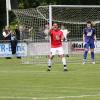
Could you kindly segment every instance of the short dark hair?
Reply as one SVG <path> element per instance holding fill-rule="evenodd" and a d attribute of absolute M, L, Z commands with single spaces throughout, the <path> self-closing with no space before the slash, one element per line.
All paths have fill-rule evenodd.
<path fill-rule="evenodd" d="M 53 23 L 53 25 L 56 24 L 58 25 L 58 23 Z"/>
<path fill-rule="evenodd" d="M 87 21 L 87 24 L 91 24 L 91 21 Z"/>

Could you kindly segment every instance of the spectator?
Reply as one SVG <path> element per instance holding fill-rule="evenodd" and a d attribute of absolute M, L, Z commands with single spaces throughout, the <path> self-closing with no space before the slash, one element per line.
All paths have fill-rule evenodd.
<path fill-rule="evenodd" d="M 18 41 L 20 41 L 20 32 L 19 27 L 20 26 L 16 25 L 15 29 L 16 39 L 18 44 Z M 22 56 L 17 56 L 18 59 L 22 58 L 20 57 Z"/>
<path fill-rule="evenodd" d="M 25 34 L 24 30 L 24 26 L 22 25 L 19 26 L 20 36 L 20 40 L 24 40 Z"/>
<path fill-rule="evenodd" d="M 3 30 L 3 34 L 2 32 L 3 38 L 5 41 L 3 42 L 10 42 L 11 38 L 11 36 L 10 27 L 6 26 L 5 27 Z M 6 57 L 7 59 L 11 59 L 11 57 Z"/>
<path fill-rule="evenodd" d="M 65 41 L 69 40 L 67 38 L 67 37 L 70 32 L 70 30 L 69 32 L 67 28 L 66 30 L 64 24 L 62 24 L 61 27 L 61 31 L 62 31 L 65 38 Z"/>
<path fill-rule="evenodd" d="M 19 26 L 20 36 L 20 40 L 25 40 L 30 39 L 30 34 L 33 29 L 33 27 L 30 27 L 30 28 L 26 26 L 26 27 L 22 25 Z"/>
<path fill-rule="evenodd" d="M 44 31 L 43 31 L 45 35 L 45 40 L 49 40 L 48 31 L 49 33 L 49 25 L 47 24 L 46 23 L 45 27 Z"/>
<path fill-rule="evenodd" d="M 8 42 L 12 39 L 11 38 L 10 27 L 6 26 L 5 25 L 5 29 L 3 29 L 3 33 L 2 33 L 4 41 L 5 39 L 7 43 Z"/>
<path fill-rule="evenodd" d="M 20 33 L 19 26 L 17 24 L 15 29 L 16 39 L 19 40 L 20 40 Z"/>
<path fill-rule="evenodd" d="M 16 36 L 14 30 L 11 30 L 10 27 L 6 26 L 4 30 L 3 28 L 3 34 L 2 32 L 3 37 L 6 42 L 10 42 L 11 44 L 11 50 L 13 55 L 16 54 L 16 50 L 17 42 Z M 6 58 L 10 58 L 12 57 L 8 57 Z"/>
<path fill-rule="evenodd" d="M 68 41 L 68 38 L 67 37 L 70 32 L 70 30 L 69 32 L 67 28 L 66 30 L 64 24 L 61 25 L 61 30 L 63 33 L 65 40 L 66 41 Z M 69 57 L 68 53 L 66 56 L 67 57 Z"/>
<path fill-rule="evenodd" d="M 17 42 L 16 35 L 14 31 L 15 30 L 11 30 L 11 46 L 12 54 L 15 55 L 16 54 L 16 50 Z"/>

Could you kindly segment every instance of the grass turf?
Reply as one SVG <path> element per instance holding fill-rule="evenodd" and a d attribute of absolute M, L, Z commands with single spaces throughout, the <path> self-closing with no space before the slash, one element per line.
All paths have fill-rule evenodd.
<path fill-rule="evenodd" d="M 20 64 L 20 59 L 0 59 L 0 100 L 100 100 L 100 65 L 99 63 L 94 65 L 93 64 L 89 64 L 83 65 L 81 63 L 79 64 L 68 64 L 68 67 L 69 71 L 67 72 L 63 72 L 63 66 L 61 65 L 54 64 L 51 72 L 47 72 L 47 66 L 45 65 L 24 65 Z"/>

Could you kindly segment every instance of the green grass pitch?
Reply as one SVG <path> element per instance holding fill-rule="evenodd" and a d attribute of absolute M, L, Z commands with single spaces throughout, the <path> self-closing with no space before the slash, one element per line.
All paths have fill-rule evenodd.
<path fill-rule="evenodd" d="M 47 72 L 47 66 L 45 65 L 25 65 L 20 64 L 20 59 L 15 59 L 17 58 L 11 59 L 5 59 L 0 58 L 0 100 L 100 100 L 100 63 L 94 64 L 96 65 L 90 64 L 82 65 L 82 63 L 81 62 L 77 64 L 69 63 L 68 66 L 68 72 L 63 72 L 63 66 L 61 65 L 54 64 L 51 72 Z"/>

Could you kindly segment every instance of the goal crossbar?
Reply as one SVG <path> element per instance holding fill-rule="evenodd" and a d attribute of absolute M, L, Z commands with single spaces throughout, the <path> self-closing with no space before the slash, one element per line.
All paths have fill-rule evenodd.
<path fill-rule="evenodd" d="M 48 6 L 55 7 L 62 7 L 75 8 L 100 8 L 100 5 L 50 5 Z"/>

